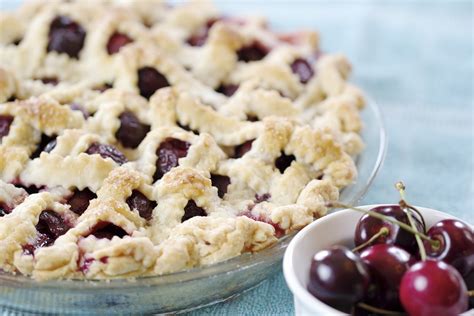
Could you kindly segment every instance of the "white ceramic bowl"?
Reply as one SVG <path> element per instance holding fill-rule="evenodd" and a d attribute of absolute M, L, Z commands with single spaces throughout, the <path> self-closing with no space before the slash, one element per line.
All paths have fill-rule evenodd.
<path fill-rule="evenodd" d="M 335 245 L 349 245 L 353 244 L 353 238 L 357 222 L 363 214 L 353 210 L 347 209 L 332 213 L 317 220 L 300 231 L 292 240 L 287 249 L 284 257 L 283 266 L 284 276 L 289 287 L 294 296 L 295 312 L 296 315 L 345 315 L 345 314 L 327 305 L 316 298 L 307 290 L 311 260 L 315 253 L 325 248 Z M 422 214 L 426 222 L 427 228 L 441 220 L 455 217 L 445 213 L 422 207 L 417 207 Z M 379 205 L 370 205 L 359 207 L 365 209 L 370 209 Z M 462 315 L 474 315 L 474 308 Z"/>

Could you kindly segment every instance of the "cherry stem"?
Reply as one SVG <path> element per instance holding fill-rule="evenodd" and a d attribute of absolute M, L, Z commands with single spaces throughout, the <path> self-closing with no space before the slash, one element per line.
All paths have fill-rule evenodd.
<path fill-rule="evenodd" d="M 359 250 L 364 248 L 372 243 L 378 238 L 381 236 L 387 236 L 389 232 L 388 228 L 384 227 L 381 228 L 381 229 L 368 240 L 362 244 L 352 249 L 353 252 L 359 251 Z"/>
<path fill-rule="evenodd" d="M 423 239 L 428 241 L 432 243 L 436 241 L 429 238 L 429 237 L 418 231 L 413 229 L 411 226 L 399 221 L 395 219 L 378 213 L 373 211 L 361 209 L 341 203 L 337 201 L 333 201 L 335 202 L 327 202 L 326 205 L 328 207 L 333 207 L 346 208 L 350 209 L 367 214 L 373 217 L 380 219 L 380 220 L 390 222 L 399 226 L 403 229 L 413 234 L 418 235 Z"/>
<path fill-rule="evenodd" d="M 365 303 L 358 303 L 357 305 L 361 308 L 369 311 L 375 313 L 385 315 L 404 315 L 403 313 L 392 311 L 387 310 L 379 308 L 369 305 Z"/>
<path fill-rule="evenodd" d="M 400 204 L 401 207 L 406 210 L 406 212 L 410 225 L 413 229 L 414 230 L 418 232 L 418 230 L 413 219 L 411 207 L 409 207 L 408 203 L 405 202 L 405 185 L 400 181 L 395 185 L 400 194 L 402 200 Z M 426 260 L 426 251 L 422 241 L 419 234 L 415 234 L 415 238 L 419 249 L 420 255 L 421 260 L 424 261 Z"/>

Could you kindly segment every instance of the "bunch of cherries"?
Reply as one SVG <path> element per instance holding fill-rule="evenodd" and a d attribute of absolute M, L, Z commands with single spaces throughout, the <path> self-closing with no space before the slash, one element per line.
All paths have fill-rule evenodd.
<path fill-rule="evenodd" d="M 423 217 L 417 209 L 406 202 L 404 198 L 404 185 L 400 182 L 396 185 L 402 198 L 398 205 L 389 205 L 376 207 L 368 211 L 350 207 L 349 208 L 365 213 L 358 222 L 355 232 L 355 248 L 351 250 L 344 246 L 334 246 L 316 253 L 312 259 L 308 289 L 319 300 L 341 311 L 358 315 L 399 315 L 406 312 L 410 315 L 458 315 L 468 309 L 473 302 L 474 272 L 474 232 L 471 226 L 458 220 L 448 219 L 440 221 L 427 230 Z M 331 206 L 346 207 L 332 202 Z"/>

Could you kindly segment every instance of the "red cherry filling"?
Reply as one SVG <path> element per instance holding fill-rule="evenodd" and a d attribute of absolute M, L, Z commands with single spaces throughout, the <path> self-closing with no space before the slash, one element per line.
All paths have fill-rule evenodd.
<path fill-rule="evenodd" d="M 181 222 L 183 222 L 193 217 L 198 216 L 207 216 L 207 214 L 204 209 L 200 208 L 202 207 L 197 206 L 194 200 L 189 200 L 187 204 L 184 209 L 185 212 L 181 220 Z"/>
<path fill-rule="evenodd" d="M 77 103 L 72 103 L 68 106 L 70 106 L 71 110 L 76 111 L 78 111 L 82 113 L 84 117 L 84 119 L 87 119 L 89 116 L 89 114 L 85 108 L 81 105 Z"/>
<path fill-rule="evenodd" d="M 24 246 L 23 247 L 24 252 L 28 254 L 33 254 L 35 250 L 41 247 L 47 247 L 53 244 L 56 239 L 60 236 L 64 234 L 72 227 L 62 219 L 58 214 L 53 211 L 45 210 L 40 214 L 36 229 L 38 232 L 37 238 L 31 243 Z"/>
<path fill-rule="evenodd" d="M 48 153 L 52 151 L 55 147 L 56 145 L 56 135 L 49 136 L 45 134 L 42 134 L 40 142 L 37 148 L 33 154 L 31 156 L 31 160 L 40 156 L 41 152 L 45 152 Z"/>
<path fill-rule="evenodd" d="M 257 194 L 255 196 L 255 200 L 254 200 L 257 204 L 262 202 L 267 201 L 271 198 L 271 194 L 269 193 L 265 193 L 261 195 Z"/>
<path fill-rule="evenodd" d="M 307 60 L 300 58 L 298 58 L 291 64 L 291 68 L 294 74 L 295 73 L 299 78 L 301 83 L 305 84 L 313 77 L 314 73 L 314 72 L 310 64 Z"/>
<path fill-rule="evenodd" d="M 149 220 L 151 219 L 153 210 L 157 205 L 158 204 L 154 201 L 149 200 L 145 195 L 140 192 L 136 190 L 132 190 L 132 195 L 128 198 L 127 198 L 126 202 L 129 206 L 131 210 L 136 210 L 143 219 Z"/>
<path fill-rule="evenodd" d="M 40 79 L 42 82 L 42 83 L 51 85 L 56 86 L 59 82 L 58 78 L 54 77 L 44 77 Z"/>
<path fill-rule="evenodd" d="M 54 51 L 60 53 L 64 53 L 68 55 L 72 58 L 78 59 L 79 54 L 84 44 L 86 33 L 82 26 L 65 16 L 58 16 L 52 21 L 49 32 L 49 40 L 47 48 L 47 52 Z"/>
<path fill-rule="evenodd" d="M 249 114 L 247 114 L 247 121 L 254 122 L 259 121 L 259 118 L 257 116 Z"/>
<path fill-rule="evenodd" d="M 286 169 L 290 166 L 292 162 L 296 159 L 294 155 L 287 155 L 283 152 L 280 154 L 282 155 L 277 158 L 276 157 L 275 164 L 276 168 L 283 174 Z"/>
<path fill-rule="evenodd" d="M 154 68 L 150 67 L 144 67 L 138 70 L 138 86 L 140 93 L 140 95 L 148 99 L 154 94 L 156 90 L 166 87 L 170 85 L 165 76 L 163 75 Z"/>
<path fill-rule="evenodd" d="M 204 45 L 207 40 L 209 33 L 210 28 L 212 27 L 214 23 L 218 21 L 218 19 L 212 19 L 208 21 L 207 21 L 206 25 L 199 29 L 196 33 L 189 37 L 186 41 L 189 45 L 199 47 Z"/>
<path fill-rule="evenodd" d="M 233 158 L 240 158 L 249 151 L 251 150 L 254 139 L 252 140 L 246 141 L 246 142 L 242 144 L 235 147 L 234 155 Z"/>
<path fill-rule="evenodd" d="M 90 145 L 91 146 L 87 149 L 86 153 L 91 155 L 94 154 L 98 154 L 103 158 L 110 158 L 118 164 L 120 165 L 125 163 L 128 161 L 124 154 L 121 152 L 115 147 L 107 144 L 94 143 Z"/>
<path fill-rule="evenodd" d="M 109 55 L 110 55 L 117 53 L 124 46 L 134 41 L 131 38 L 124 34 L 123 33 L 115 32 L 109 39 L 108 43 L 107 44 L 107 51 Z"/>
<path fill-rule="evenodd" d="M 163 175 L 178 165 L 179 159 L 184 157 L 187 155 L 189 147 L 192 146 L 187 142 L 173 138 L 166 138 L 160 145 L 157 150 L 156 154 L 158 158 L 156 162 L 156 170 L 153 179 L 155 181 L 161 179 Z"/>
<path fill-rule="evenodd" d="M 104 221 L 97 223 L 92 229 L 90 235 L 92 235 L 100 239 L 111 239 L 115 236 L 122 238 L 128 234 L 124 229 L 109 222 L 104 222 Z"/>
<path fill-rule="evenodd" d="M 11 208 L 9 206 L 2 202 L 0 202 L 0 217 L 2 217 L 10 213 L 11 212 Z"/>
<path fill-rule="evenodd" d="M 242 47 L 241 49 L 237 51 L 238 59 L 238 60 L 246 62 L 257 61 L 262 59 L 267 55 L 268 51 L 268 49 L 261 43 L 257 41 L 256 41 L 251 44 L 247 46 Z"/>
<path fill-rule="evenodd" d="M 68 198 L 67 202 L 70 206 L 70 210 L 79 215 L 81 215 L 88 207 L 90 203 L 90 200 L 94 199 L 98 196 L 93 192 L 91 191 L 87 188 L 85 188 L 85 189 L 81 191 L 77 190 L 73 193 L 71 197 Z"/>
<path fill-rule="evenodd" d="M 6 115 L 0 115 L 0 141 L 3 137 L 7 136 L 10 130 L 10 127 L 12 123 L 14 118 L 12 116 Z"/>
<path fill-rule="evenodd" d="M 149 131 L 151 126 L 141 123 L 134 113 L 129 111 L 127 111 L 122 113 L 119 117 L 121 124 L 115 135 L 117 139 L 121 142 L 124 147 L 129 148 L 136 148 L 141 142 Z"/>
<path fill-rule="evenodd" d="M 240 85 L 230 84 L 222 84 L 215 90 L 218 92 L 225 95 L 226 96 L 230 97 L 238 90 L 239 86 Z"/>
<path fill-rule="evenodd" d="M 232 182 L 228 176 L 213 174 L 211 174 L 211 179 L 212 185 L 218 189 L 218 195 L 221 199 L 227 193 L 227 189 L 228 185 Z"/>

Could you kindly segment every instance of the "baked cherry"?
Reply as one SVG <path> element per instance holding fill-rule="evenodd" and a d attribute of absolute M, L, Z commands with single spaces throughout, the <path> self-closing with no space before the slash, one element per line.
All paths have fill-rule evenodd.
<path fill-rule="evenodd" d="M 24 253 L 33 254 L 36 249 L 42 247 L 47 247 L 53 244 L 55 240 L 59 237 L 63 235 L 70 229 L 70 225 L 63 220 L 62 217 L 53 211 L 49 210 L 43 210 L 39 216 L 38 222 L 36 226 L 36 229 L 38 232 L 37 236 L 33 242 L 29 244 L 23 246 Z"/>
<path fill-rule="evenodd" d="M 66 203 L 70 205 L 70 210 L 79 215 L 80 215 L 87 209 L 89 205 L 91 200 L 95 199 L 97 196 L 94 192 L 90 191 L 87 187 L 83 190 L 77 190 L 68 198 Z"/>
<path fill-rule="evenodd" d="M 156 162 L 156 170 L 154 176 L 154 181 L 161 179 L 163 175 L 178 165 L 180 158 L 186 157 L 190 145 L 189 143 L 178 139 L 172 138 L 166 138 L 160 145 L 157 150 L 156 154 L 158 158 Z"/>
<path fill-rule="evenodd" d="M 229 177 L 223 175 L 211 174 L 211 179 L 212 185 L 218 189 L 218 195 L 221 199 L 227 192 L 227 188 L 228 186 L 231 182 Z"/>
<path fill-rule="evenodd" d="M 207 21 L 205 25 L 201 28 L 194 34 L 189 37 L 186 41 L 189 45 L 199 47 L 204 45 L 207 40 L 209 33 L 210 28 L 219 20 L 217 19 L 212 19 L 208 21 Z"/>
<path fill-rule="evenodd" d="M 307 60 L 300 58 L 299 58 L 294 61 L 291 65 L 292 72 L 296 74 L 298 76 L 301 83 L 305 84 L 313 77 L 314 73 L 314 72 L 310 64 Z"/>
<path fill-rule="evenodd" d="M 2 217 L 10 213 L 11 212 L 11 208 L 6 205 L 5 203 L 1 202 L 0 203 L 0 217 Z"/>
<path fill-rule="evenodd" d="M 115 54 L 115 53 L 119 52 L 122 47 L 128 44 L 133 42 L 133 40 L 129 37 L 123 33 L 115 32 L 109 39 L 109 40 L 107 44 L 107 51 L 109 55 Z"/>
<path fill-rule="evenodd" d="M 230 97 L 238 90 L 239 86 L 240 85 L 232 84 L 222 84 L 215 90 L 218 92 L 225 95 L 225 96 Z"/>
<path fill-rule="evenodd" d="M 49 34 L 49 40 L 47 48 L 47 52 L 54 51 L 60 53 L 64 53 L 68 55 L 72 58 L 78 58 L 79 54 L 83 47 L 86 34 L 85 30 L 76 22 L 65 16 L 58 16 L 51 23 Z"/>
<path fill-rule="evenodd" d="M 372 287 L 368 293 L 366 298 L 367 302 L 378 307 L 391 310 L 401 310 L 402 308 L 399 297 L 399 289 L 401 280 L 404 274 L 416 260 L 406 251 L 396 246 L 387 244 L 377 244 L 367 248 L 360 254 L 360 258 L 364 261 L 369 269 Z"/>
<path fill-rule="evenodd" d="M 430 258 L 443 261 L 455 267 L 464 278 L 474 271 L 474 231 L 470 226 L 458 220 L 450 219 L 446 219 L 437 223 L 428 230 L 427 235 L 430 239 L 438 241 L 438 244 L 432 242 L 424 241 L 427 256 Z"/>
<path fill-rule="evenodd" d="M 254 139 L 245 142 L 242 144 L 235 147 L 234 155 L 233 158 L 240 158 L 249 151 L 251 150 Z"/>
<path fill-rule="evenodd" d="M 166 87 L 170 85 L 165 76 L 152 67 L 143 67 L 138 70 L 138 86 L 140 93 L 140 95 L 148 99 L 154 94 L 156 90 Z"/>
<path fill-rule="evenodd" d="M 12 123 L 14 118 L 12 116 L 8 115 L 0 115 L 0 140 L 4 137 L 8 135 L 10 130 L 10 127 Z"/>
<path fill-rule="evenodd" d="M 155 201 L 150 200 L 143 194 L 137 190 L 133 190 L 131 196 L 127 198 L 126 202 L 130 208 L 131 210 L 135 210 L 138 211 L 139 215 L 143 218 L 147 220 L 150 220 L 152 216 L 152 213 L 157 204 Z"/>
<path fill-rule="evenodd" d="M 246 62 L 257 61 L 262 59 L 267 55 L 268 51 L 268 50 L 263 44 L 258 41 L 256 41 L 251 44 L 247 46 L 245 46 L 241 48 L 237 51 L 238 59 L 238 60 Z"/>
<path fill-rule="evenodd" d="M 372 244 L 383 243 L 395 245 L 406 250 L 412 254 L 418 254 L 418 249 L 414 235 L 410 232 L 408 232 L 396 224 L 376 218 L 368 214 L 364 214 L 359 221 L 356 227 L 354 240 L 356 246 L 364 244 L 376 234 L 384 227 L 388 230 L 388 234 L 382 235 L 373 241 Z M 393 218 L 408 225 L 410 225 L 407 214 L 399 205 L 387 205 L 376 207 L 370 210 L 385 216 Z M 412 216 L 419 231 L 423 232 L 423 224 L 414 216 Z"/>
<path fill-rule="evenodd" d="M 118 164 L 120 165 L 125 163 L 128 161 L 124 154 L 121 152 L 115 147 L 111 145 L 107 144 L 94 143 L 90 145 L 91 146 L 87 149 L 86 153 L 91 155 L 94 154 L 98 154 L 103 158 L 110 158 Z"/>
<path fill-rule="evenodd" d="M 458 315 L 468 309 L 468 295 L 466 287 L 462 278 L 457 270 L 444 262 L 429 259 L 415 264 L 406 272 L 401 281 L 400 290 L 400 299 L 405 309 L 410 315 L 415 316 L 444 315 L 442 316 Z"/>
<path fill-rule="evenodd" d="M 314 255 L 311 263 L 308 287 L 309 292 L 313 294 L 316 298 L 333 307 L 345 312 L 349 312 L 353 304 L 362 300 L 366 294 L 369 286 L 370 280 L 369 270 L 364 262 L 346 247 L 340 246 L 334 246 L 328 249 L 320 251 Z"/>
<path fill-rule="evenodd" d="M 51 85 L 56 86 L 59 82 L 58 78 L 54 77 L 44 77 L 40 79 L 43 84 L 47 84 Z"/>
<path fill-rule="evenodd" d="M 56 139 L 56 135 L 49 136 L 45 134 L 43 134 L 42 133 L 40 142 L 35 151 L 31 156 L 32 159 L 39 157 L 42 152 L 50 153 L 55 147 L 57 143 Z"/>
<path fill-rule="evenodd" d="M 120 126 L 115 135 L 117 139 L 121 142 L 124 147 L 129 148 L 136 148 L 142 141 L 150 130 L 150 126 L 146 124 L 141 123 L 134 113 L 130 111 L 125 111 L 119 116 L 120 122 Z"/>
<path fill-rule="evenodd" d="M 100 239 L 111 239 L 115 236 L 122 238 L 128 234 L 125 230 L 118 226 L 112 223 L 103 221 L 98 223 L 92 228 L 90 235 L 92 235 Z"/>
<path fill-rule="evenodd" d="M 183 222 L 193 217 L 198 216 L 207 216 L 207 214 L 204 209 L 198 206 L 197 205 L 194 200 L 189 200 L 185 207 L 184 208 L 184 214 L 181 220 L 181 222 Z"/>
<path fill-rule="evenodd" d="M 283 174 L 286 169 L 290 166 L 292 162 L 296 159 L 294 155 L 286 155 L 283 151 L 280 156 L 277 159 L 276 157 L 275 164 L 276 168 Z"/>

